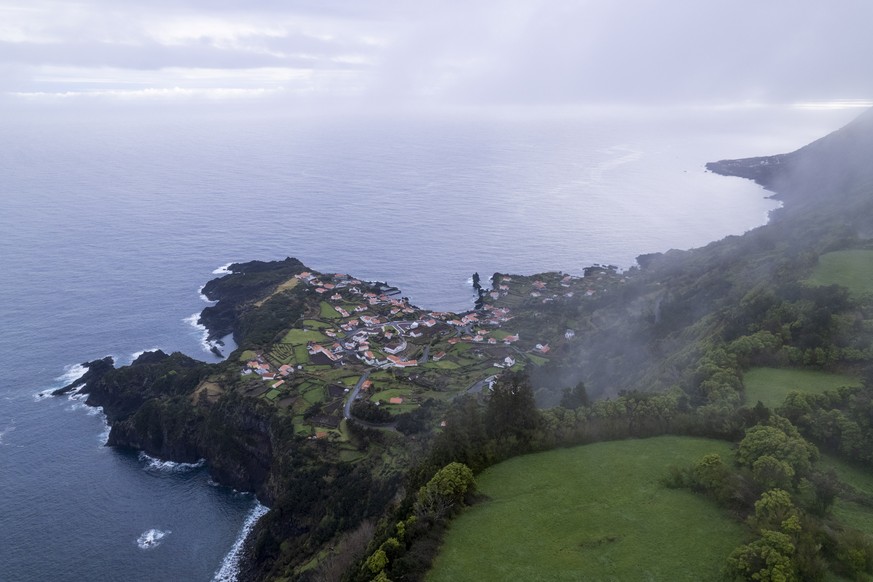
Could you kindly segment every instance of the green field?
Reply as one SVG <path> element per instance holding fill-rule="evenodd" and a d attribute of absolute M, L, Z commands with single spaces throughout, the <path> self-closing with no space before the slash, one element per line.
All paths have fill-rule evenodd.
<path fill-rule="evenodd" d="M 527 353 L 529 354 L 525 354 L 528 359 L 532 363 L 537 366 L 541 366 L 548 363 L 548 359 L 538 355 Z"/>
<path fill-rule="evenodd" d="M 310 405 L 326 400 L 326 394 L 324 388 L 319 385 L 315 385 L 302 390 L 301 388 L 300 393 L 304 401 Z"/>
<path fill-rule="evenodd" d="M 804 393 L 818 393 L 844 386 L 855 386 L 860 385 L 858 379 L 851 376 L 810 370 L 782 369 L 758 367 L 748 370 L 744 375 L 743 380 L 746 396 L 746 403 L 751 406 L 755 405 L 759 400 L 765 405 L 772 408 L 782 405 L 787 395 L 794 391 Z"/>
<path fill-rule="evenodd" d="M 855 465 L 829 454 L 822 454 L 819 463 L 819 468 L 828 469 L 833 469 L 841 481 L 863 492 L 873 495 L 873 472 L 862 467 Z"/>
<path fill-rule="evenodd" d="M 299 344 L 294 346 L 293 352 L 295 361 L 299 364 L 308 364 L 310 360 L 309 359 L 308 350 L 306 344 Z"/>
<path fill-rule="evenodd" d="M 468 510 L 451 524 L 442 548 L 427 579 L 432 582 L 466 580 L 489 581 L 520 580 L 689 581 L 716 580 L 729 553 L 745 540 L 744 528 L 708 500 L 689 491 L 668 489 L 659 483 L 670 465 L 692 463 L 711 451 L 729 456 L 729 443 L 686 437 L 660 437 L 648 439 L 607 442 L 519 457 L 490 468 L 478 476 L 479 491 L 490 498 Z"/>
<path fill-rule="evenodd" d="M 341 315 L 333 306 L 328 303 L 323 301 L 320 305 L 320 316 L 325 319 L 340 319 Z"/>
<path fill-rule="evenodd" d="M 283 339 L 281 343 L 297 345 L 304 345 L 310 342 L 325 342 L 328 338 L 320 332 L 312 330 L 295 329 L 290 329 Z"/>
<path fill-rule="evenodd" d="M 841 481 L 867 494 L 873 494 L 873 472 L 847 462 L 831 455 L 823 454 L 819 464 L 819 468 L 826 469 L 833 469 Z M 856 528 L 869 534 L 873 534 L 873 508 L 837 497 L 832 509 L 833 515 L 842 523 L 848 526 Z"/>
<path fill-rule="evenodd" d="M 431 369 L 454 370 L 460 368 L 461 366 L 451 361 L 447 360 L 442 360 L 435 362 L 428 362 L 421 366 L 427 369 Z"/>
<path fill-rule="evenodd" d="M 846 287 L 854 293 L 873 293 L 873 250 L 844 250 L 824 254 L 819 257 L 818 263 L 807 283 L 814 285 L 827 285 L 836 284 Z"/>
<path fill-rule="evenodd" d="M 381 390 L 372 395 L 370 399 L 375 402 L 387 402 L 390 398 L 397 397 L 408 398 L 411 392 L 410 388 L 395 388 L 393 389 Z"/>

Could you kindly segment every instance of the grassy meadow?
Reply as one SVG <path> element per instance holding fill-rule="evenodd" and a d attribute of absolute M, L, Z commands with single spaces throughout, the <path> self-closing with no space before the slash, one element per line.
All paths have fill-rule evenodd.
<path fill-rule="evenodd" d="M 814 285 L 830 285 L 835 284 L 847 287 L 853 294 L 862 294 L 873 293 L 873 251 L 867 250 L 852 249 L 827 253 L 820 256 L 817 265 L 807 283 Z"/>
<path fill-rule="evenodd" d="M 712 452 L 729 455 L 729 443 L 686 437 L 661 437 L 648 439 L 606 442 L 514 458 L 484 471 L 478 478 L 480 492 L 490 498 L 474 506 L 454 520 L 427 580 L 434 582 L 467 580 L 486 581 L 524 580 L 681 581 L 715 580 L 732 549 L 744 542 L 744 528 L 721 511 L 714 503 L 689 491 L 668 489 L 659 482 L 671 464 L 689 464 Z"/>
<path fill-rule="evenodd" d="M 840 481 L 867 495 L 873 495 L 873 472 L 857 465 L 851 464 L 832 455 L 823 454 L 818 466 L 823 469 L 833 469 Z M 873 508 L 853 501 L 838 497 L 835 501 L 832 511 L 834 516 L 842 523 L 873 535 Z"/>
<path fill-rule="evenodd" d="M 783 369 L 759 367 L 748 370 L 743 377 L 747 404 L 754 406 L 759 400 L 765 405 L 772 408 L 782 405 L 786 397 L 791 392 L 812 393 L 819 393 L 844 386 L 859 386 L 859 380 L 851 376 L 811 370 Z"/>

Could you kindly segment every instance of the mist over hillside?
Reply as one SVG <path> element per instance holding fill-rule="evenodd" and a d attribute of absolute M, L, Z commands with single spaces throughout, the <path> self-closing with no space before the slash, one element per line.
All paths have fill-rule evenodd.
<path fill-rule="evenodd" d="M 558 365 L 531 372 L 542 405 L 556 405 L 559 397 L 554 386 L 572 386 L 582 380 L 594 396 L 615 396 L 624 390 L 658 391 L 677 385 L 689 387 L 701 341 L 708 338 L 735 339 L 737 327 L 731 323 L 747 294 L 760 285 L 776 283 L 799 283 L 809 274 L 820 254 L 835 249 L 863 246 L 873 233 L 873 138 L 873 110 L 867 111 L 844 127 L 792 153 L 709 163 L 707 169 L 721 174 L 752 179 L 771 190 L 785 205 L 773 213 L 771 223 L 740 236 L 731 236 L 698 249 L 650 254 L 638 258 L 641 268 L 630 270 L 627 284 L 613 294 L 604 296 L 583 319 L 583 332 L 576 348 Z"/>

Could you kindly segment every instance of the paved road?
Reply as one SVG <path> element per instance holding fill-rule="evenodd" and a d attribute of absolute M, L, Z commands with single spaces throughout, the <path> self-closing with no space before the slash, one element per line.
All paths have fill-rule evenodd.
<path fill-rule="evenodd" d="M 483 389 L 490 384 L 490 382 L 497 377 L 492 375 L 471 385 L 466 391 L 467 394 L 476 394 L 482 392 Z"/>
<path fill-rule="evenodd" d="M 370 369 L 362 375 L 349 395 L 344 407 L 344 419 L 352 419 L 351 408 L 353 403 L 361 389 L 364 383 L 368 378 L 371 372 Z"/>

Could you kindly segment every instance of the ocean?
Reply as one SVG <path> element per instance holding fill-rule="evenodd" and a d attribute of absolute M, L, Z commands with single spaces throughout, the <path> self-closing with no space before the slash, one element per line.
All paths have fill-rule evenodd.
<path fill-rule="evenodd" d="M 314 269 L 388 281 L 419 305 L 442 310 L 472 307 L 471 273 L 563 271 L 575 274 L 594 262 L 630 267 L 641 253 L 696 246 L 761 225 L 777 204 L 754 184 L 705 172 L 707 160 L 779 153 L 799 147 L 850 120 L 854 112 L 769 108 L 579 114 L 570 117 L 479 115 L 293 117 L 288 116 L 75 116 L 71 114 L 0 116 L 0 494 L 0 579 L 9 581 L 76 580 L 233 580 L 240 540 L 264 509 L 252 495 L 217 486 L 202 465 L 178 465 L 104 447 L 107 431 L 103 415 L 74 398 L 41 396 L 81 374 L 79 363 L 111 354 L 122 365 L 145 349 L 179 351 L 212 362 L 194 316 L 206 305 L 198 289 L 230 262 L 295 256 Z"/>

